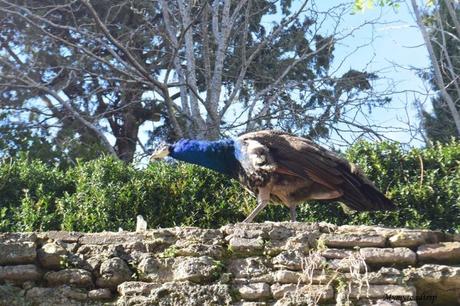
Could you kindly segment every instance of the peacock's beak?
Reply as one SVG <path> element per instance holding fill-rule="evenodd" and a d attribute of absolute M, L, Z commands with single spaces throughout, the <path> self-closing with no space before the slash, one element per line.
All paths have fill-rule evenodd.
<path fill-rule="evenodd" d="M 157 160 L 162 159 L 166 157 L 170 154 L 169 146 L 165 146 L 165 147 L 158 148 L 158 149 L 154 151 L 152 155 L 151 155 L 149 159 L 151 162 Z"/>

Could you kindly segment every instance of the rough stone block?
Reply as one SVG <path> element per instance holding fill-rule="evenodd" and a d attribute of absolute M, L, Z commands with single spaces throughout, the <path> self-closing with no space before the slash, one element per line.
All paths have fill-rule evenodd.
<path fill-rule="evenodd" d="M 163 258 L 151 257 L 147 257 L 142 259 L 137 268 L 139 272 L 139 279 L 143 281 L 158 282 L 167 282 L 173 280 L 173 272 L 174 258 Z"/>
<path fill-rule="evenodd" d="M 322 228 L 327 223 L 321 223 L 323 222 L 317 223 L 296 222 L 284 221 L 286 222 L 282 222 L 274 223 L 272 222 L 273 226 L 275 226 L 278 224 L 285 227 L 289 229 L 295 230 L 297 233 L 306 232 L 311 233 L 316 232 L 320 232 Z"/>
<path fill-rule="evenodd" d="M 265 306 L 272 305 L 272 303 L 262 302 L 254 302 L 242 301 L 244 302 L 239 302 L 235 304 L 232 305 L 236 306 Z"/>
<path fill-rule="evenodd" d="M 59 244 L 53 243 L 47 243 L 41 247 L 37 252 L 39 262 L 41 266 L 47 269 L 58 269 L 62 267 L 67 254 L 67 250 Z"/>
<path fill-rule="evenodd" d="M 279 270 L 273 273 L 274 277 L 274 281 L 278 283 L 283 284 L 295 283 L 300 282 L 303 278 L 304 275 L 300 272 L 298 272 L 287 270 Z"/>
<path fill-rule="evenodd" d="M 385 236 L 374 234 L 367 234 L 363 235 L 359 234 L 348 234 L 350 233 L 338 234 L 335 233 L 331 234 L 322 234 L 320 238 L 328 247 L 339 248 L 367 247 L 384 247 L 387 239 Z"/>
<path fill-rule="evenodd" d="M 357 286 L 352 286 L 351 290 L 348 293 L 350 298 L 353 299 L 365 298 L 374 299 L 381 299 L 386 298 L 389 296 L 394 296 L 399 297 L 410 298 L 415 297 L 416 293 L 416 288 L 412 286 L 388 285 L 370 285 L 368 288 L 365 284 L 361 288 Z"/>
<path fill-rule="evenodd" d="M 287 250 L 298 250 L 304 253 L 308 253 L 308 252 L 311 248 L 316 247 L 317 241 L 320 235 L 320 231 L 316 231 L 314 232 L 300 232 L 293 236 L 287 239 L 284 249 Z"/>
<path fill-rule="evenodd" d="M 298 302 L 302 305 L 305 304 L 301 302 L 307 297 L 313 299 L 312 301 L 324 301 L 333 299 L 334 295 L 333 289 L 331 286 L 321 285 L 308 285 L 286 284 L 282 285 L 278 284 L 273 284 L 271 287 L 272 294 L 274 298 L 278 300 L 279 305 L 286 305 L 282 303 L 293 302 Z"/>
<path fill-rule="evenodd" d="M 35 265 L 31 264 L 25 265 L 6 266 L 0 267 L 0 282 L 6 281 L 16 283 L 22 283 L 30 281 L 36 281 L 40 279 L 42 275 L 42 273 Z"/>
<path fill-rule="evenodd" d="M 274 284 L 271 286 L 271 290 L 274 298 L 276 299 L 280 299 L 284 297 L 288 292 L 294 292 L 297 288 L 298 287 L 294 284 Z"/>
<path fill-rule="evenodd" d="M 248 257 L 250 258 L 234 259 L 229 260 L 227 268 L 230 273 L 236 278 L 251 278 L 260 276 L 269 272 L 268 268 L 265 264 L 263 259 L 258 257 Z"/>
<path fill-rule="evenodd" d="M 415 285 L 418 293 L 426 293 L 425 296 L 437 296 L 434 298 L 437 305 L 460 305 L 460 267 L 453 267 L 445 265 L 430 264 L 426 264 L 417 268 L 411 268 L 403 270 L 403 273 L 408 281 Z"/>
<path fill-rule="evenodd" d="M 120 287 L 124 286 L 125 282 L 119 286 L 119 292 L 123 294 L 120 299 L 117 300 L 117 305 L 233 305 L 235 301 L 232 299 L 229 286 L 220 284 L 208 285 L 199 285 L 188 282 L 169 282 L 161 285 L 145 283 L 141 287 L 145 289 L 144 293 L 137 291 L 133 291 L 129 294 L 124 291 L 120 291 Z M 140 296 L 141 294 L 147 295 L 149 296 Z"/>
<path fill-rule="evenodd" d="M 106 288 L 101 288 L 103 289 L 98 289 L 90 290 L 88 293 L 88 298 L 92 300 L 108 300 L 112 298 L 112 294 L 110 290 Z"/>
<path fill-rule="evenodd" d="M 44 276 L 44 278 L 50 286 L 71 285 L 84 288 L 90 288 L 94 287 L 91 273 L 85 270 L 81 269 L 67 269 L 54 272 L 47 272 Z"/>
<path fill-rule="evenodd" d="M 374 265 L 397 265 L 401 266 L 408 265 L 415 265 L 417 258 L 415 252 L 408 248 L 402 247 L 395 248 L 364 248 L 360 249 L 360 253 L 362 257 L 363 257 L 367 264 Z"/>
<path fill-rule="evenodd" d="M 439 233 L 431 231 L 421 230 L 408 230 L 402 229 L 390 237 L 389 238 L 389 242 L 391 247 L 403 247 L 414 248 L 427 243 L 437 243 L 439 239 Z"/>
<path fill-rule="evenodd" d="M 420 262 L 429 263 L 429 262 L 438 263 L 460 263 L 460 242 L 443 242 L 436 244 L 429 244 L 420 246 L 417 251 L 418 258 Z"/>
<path fill-rule="evenodd" d="M 275 267 L 281 268 L 285 268 L 291 270 L 301 270 L 302 268 L 303 261 L 307 260 L 306 259 L 306 255 L 305 257 L 301 252 L 297 251 L 285 251 L 273 258 L 273 263 Z"/>
<path fill-rule="evenodd" d="M 49 240 L 63 242 L 71 243 L 75 243 L 85 234 L 83 233 L 77 232 L 57 231 L 47 231 L 49 232 L 44 232 L 38 233 L 38 238 L 42 240 Z"/>
<path fill-rule="evenodd" d="M 331 269 L 335 271 L 344 272 L 348 272 L 352 271 L 355 273 L 363 273 L 366 271 L 370 270 L 367 264 L 362 260 L 358 260 L 355 258 L 346 258 L 342 259 L 333 259 L 329 261 L 328 262 L 328 267 Z"/>
<path fill-rule="evenodd" d="M 327 275 L 324 270 L 318 271 L 314 271 L 310 274 L 311 273 L 298 272 L 287 270 L 279 270 L 273 273 L 273 280 L 278 283 L 283 284 L 295 283 L 293 284 L 302 283 L 311 283 L 315 284 L 324 283 L 330 280 L 330 276 Z"/>
<path fill-rule="evenodd" d="M 294 235 L 295 233 L 295 231 L 293 229 L 287 228 L 283 226 L 277 225 L 279 226 L 274 226 L 268 233 L 270 240 L 285 240 Z"/>
<path fill-rule="evenodd" d="M 243 299 L 251 301 L 268 299 L 271 298 L 270 286 L 266 283 L 251 283 L 249 284 L 244 284 L 237 287 L 238 291 L 240 295 Z"/>
<path fill-rule="evenodd" d="M 321 251 L 321 255 L 326 258 L 329 259 L 341 259 L 348 258 L 352 256 L 356 253 L 356 251 L 344 249 L 330 248 Z"/>
<path fill-rule="evenodd" d="M 379 299 L 375 300 L 363 299 L 358 300 L 360 301 L 355 301 L 357 302 L 353 305 L 360 306 L 400 306 L 404 305 L 399 301 L 391 300 Z"/>
<path fill-rule="evenodd" d="M 21 288 L 14 286 L 12 286 L 8 284 L 9 285 L 0 285 L 0 305 L 17 306 L 19 306 L 26 305 L 25 296 L 25 290 Z M 2 304 L 3 301 L 5 304 Z M 8 303 L 7 305 L 6 303 L 7 301 Z"/>
<path fill-rule="evenodd" d="M 321 269 L 326 266 L 326 259 L 318 253 L 312 253 L 307 256 L 296 250 L 297 251 L 285 251 L 280 254 L 273 259 L 273 265 L 277 268 L 293 270 L 293 271 L 308 270 L 308 271 Z"/>
<path fill-rule="evenodd" d="M 260 254 L 263 252 L 264 246 L 264 242 L 262 238 L 261 237 L 257 238 L 250 238 L 232 237 L 229 242 L 229 250 L 237 254 L 246 255 L 251 255 Z"/>
<path fill-rule="evenodd" d="M 5 242 L 9 243 L 26 242 L 36 242 L 37 240 L 37 234 L 32 232 L 7 232 L 5 233 L 0 233 L 0 243 L 5 243 Z"/>
<path fill-rule="evenodd" d="M 275 256 L 284 251 L 292 250 L 296 250 L 307 255 L 311 248 L 316 248 L 317 240 L 320 234 L 319 230 L 313 231 L 301 231 L 295 232 L 295 227 L 280 227 L 274 226 L 273 231 L 274 233 L 268 234 L 277 237 L 281 237 L 281 235 L 289 235 L 286 233 L 292 233 L 285 239 L 271 239 L 265 242 L 265 253 L 270 256 Z"/>
<path fill-rule="evenodd" d="M 85 289 L 66 286 L 59 286 L 61 287 L 50 288 L 36 287 L 32 288 L 26 292 L 25 300 L 28 302 L 27 305 L 80 305 L 87 300 L 87 293 Z"/>
<path fill-rule="evenodd" d="M 132 274 L 133 274 L 126 262 L 123 259 L 116 257 L 108 259 L 101 264 L 99 273 L 100 275 L 95 284 L 99 287 L 106 288 L 110 288 L 114 289 L 121 283 L 131 280 Z"/>
<path fill-rule="evenodd" d="M 195 257 L 204 256 L 209 256 L 214 258 L 219 259 L 223 257 L 225 252 L 222 245 L 216 245 L 196 243 L 190 243 L 189 241 L 185 241 L 177 241 L 175 245 L 173 245 L 177 247 L 176 256 L 191 256 Z"/>
<path fill-rule="evenodd" d="M 7 232 L 9 233 L 0 233 L 0 243 L 7 243 L 26 242 L 36 242 L 38 237 L 36 233 L 29 232 L 17 233 Z"/>
<path fill-rule="evenodd" d="M 222 232 L 228 237 L 224 238 L 228 240 L 233 237 L 254 238 L 262 237 L 263 238 L 268 238 L 268 233 L 273 229 L 274 225 L 273 223 L 238 223 L 236 224 L 230 224 L 226 225 L 221 228 Z"/>
<path fill-rule="evenodd" d="M 369 272 L 368 275 L 368 282 L 371 284 L 397 284 L 401 282 L 403 277 L 403 275 L 401 271 L 395 268 L 389 267 L 382 267 L 379 271 L 375 272 Z"/>
<path fill-rule="evenodd" d="M 387 237 L 392 235 L 397 229 L 389 228 L 385 228 L 377 226 L 363 225 L 341 225 L 343 226 L 338 226 L 336 230 L 334 231 L 337 233 L 351 233 L 363 235 L 370 234 L 376 234 Z"/>
<path fill-rule="evenodd" d="M 152 290 L 161 286 L 160 284 L 154 283 L 145 282 L 137 281 L 127 281 L 122 283 L 117 286 L 117 291 L 121 296 L 138 295 L 145 295 L 149 294 Z"/>
<path fill-rule="evenodd" d="M 211 244 L 220 243 L 223 239 L 223 232 L 219 229 L 206 229 L 195 227 L 175 227 L 175 233 L 176 237 L 180 240 L 186 240 L 198 242 L 205 244 Z"/>
<path fill-rule="evenodd" d="M 23 264 L 34 263 L 36 256 L 36 247 L 35 242 L 5 242 L 0 244 L 0 265 L 17 264 Z"/>
<path fill-rule="evenodd" d="M 218 276 L 219 268 L 215 261 L 211 257 L 205 256 L 200 257 L 196 258 L 195 257 L 183 258 L 179 260 L 177 265 L 174 271 L 174 281 L 185 281 L 187 280 L 196 283 L 202 283 L 207 281 Z"/>
<path fill-rule="evenodd" d="M 103 232 L 101 233 L 86 233 L 81 236 L 78 241 L 81 244 L 99 245 L 118 244 L 131 243 L 135 241 L 141 241 L 145 239 L 145 233 L 129 232 Z"/>

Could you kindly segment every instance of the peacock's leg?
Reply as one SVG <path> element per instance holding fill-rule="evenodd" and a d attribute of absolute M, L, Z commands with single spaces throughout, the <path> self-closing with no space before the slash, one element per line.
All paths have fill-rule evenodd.
<path fill-rule="evenodd" d="M 270 198 L 270 192 L 271 188 L 267 187 L 262 187 L 264 188 L 259 188 L 257 197 L 257 201 L 258 205 L 257 206 L 249 215 L 243 222 L 248 223 L 252 222 L 255 217 L 257 216 L 260 211 L 266 207 L 269 202 Z"/>
<path fill-rule="evenodd" d="M 290 212 L 291 222 L 296 222 L 296 205 L 293 205 L 288 208 L 290 208 Z"/>

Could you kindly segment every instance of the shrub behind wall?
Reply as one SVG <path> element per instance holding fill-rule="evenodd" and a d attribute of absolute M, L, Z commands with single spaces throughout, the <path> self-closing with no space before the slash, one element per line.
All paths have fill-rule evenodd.
<path fill-rule="evenodd" d="M 88 162 L 83 162 L 64 170 L 22 156 L 14 160 L 6 159 L 0 163 L 0 231 L 60 230 L 88 231 L 117 230 L 121 227 L 126 230 L 134 230 L 137 214 L 143 215 L 151 228 L 187 225 L 205 227 L 214 227 L 242 221 L 256 204 L 254 199 L 235 182 L 204 168 L 188 164 L 159 162 L 151 164 L 145 169 L 140 170 L 110 157 L 106 157 Z M 386 192 L 400 208 L 397 212 L 355 213 L 336 203 L 320 202 L 298 205 L 298 221 L 324 221 L 339 224 L 378 224 L 403 227 L 418 227 L 456 231 L 460 230 L 460 145 L 454 142 L 423 149 L 404 150 L 397 143 L 382 143 L 374 144 L 361 142 L 349 149 L 346 156 L 351 160 L 357 162 L 382 191 Z M 288 209 L 278 205 L 271 205 L 260 214 L 256 221 L 280 221 L 289 219 Z"/>
<path fill-rule="evenodd" d="M 74 189 L 74 183 L 68 180 L 66 174 L 57 168 L 45 164 L 37 160 L 29 160 L 23 155 L 16 159 L 5 159 L 0 164 L 0 231 L 22 231 L 43 230 L 59 228 L 62 222 L 62 218 L 57 207 L 57 203 L 65 193 L 73 193 Z"/>

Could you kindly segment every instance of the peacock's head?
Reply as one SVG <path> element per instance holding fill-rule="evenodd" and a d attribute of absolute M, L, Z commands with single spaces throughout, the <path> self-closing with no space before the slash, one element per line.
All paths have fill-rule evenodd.
<path fill-rule="evenodd" d="M 169 156 L 170 152 L 170 149 L 171 145 L 166 143 L 161 143 L 163 144 L 158 145 L 150 157 L 150 161 L 152 161 L 165 158 L 165 157 Z"/>

